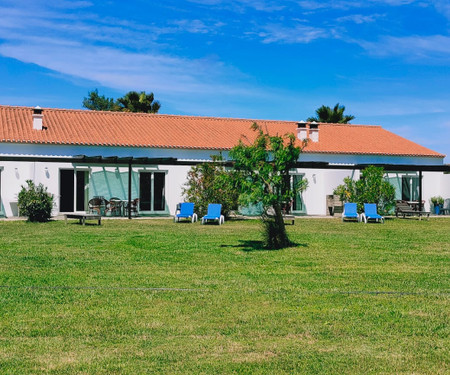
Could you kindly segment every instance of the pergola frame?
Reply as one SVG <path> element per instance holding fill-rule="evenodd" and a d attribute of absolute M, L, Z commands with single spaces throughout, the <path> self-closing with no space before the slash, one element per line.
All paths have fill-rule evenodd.
<path fill-rule="evenodd" d="M 213 162 L 209 160 L 179 160 L 176 158 L 159 158 L 137 157 L 123 157 L 113 156 L 109 157 L 97 156 L 76 155 L 71 157 L 12 156 L 0 156 L 0 161 L 19 162 L 38 162 L 59 163 L 86 164 L 103 166 L 106 165 L 117 165 L 128 166 L 128 208 L 131 204 L 131 193 L 132 181 L 131 177 L 133 165 L 160 165 L 183 166 L 192 166 L 204 163 Z M 437 165 L 397 164 L 374 163 L 372 164 L 343 164 L 323 162 L 302 162 L 298 161 L 292 168 L 311 169 L 357 170 L 362 170 L 371 165 L 379 167 L 383 167 L 384 171 L 413 171 L 419 173 L 419 210 L 422 211 L 422 172 L 439 172 L 450 173 L 450 164 Z M 214 162 L 219 163 L 225 166 L 233 166 L 233 161 Z M 131 211 L 129 208 L 128 213 L 128 218 L 131 219 Z"/>

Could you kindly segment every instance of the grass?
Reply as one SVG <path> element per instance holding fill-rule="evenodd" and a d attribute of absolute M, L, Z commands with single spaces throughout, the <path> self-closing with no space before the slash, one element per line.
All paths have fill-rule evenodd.
<path fill-rule="evenodd" d="M 224 226 L 173 223 L 168 220 L 105 220 L 102 226 L 69 224 L 58 221 L 42 224 L 2 221 L 0 228 L 0 374 L 132 374 L 151 373 L 176 374 L 444 374 L 449 373 L 449 287 L 450 219 L 432 219 L 425 221 L 396 219 L 380 224 L 343 223 L 339 220 L 303 219 L 288 228 L 289 236 L 298 246 L 278 251 L 261 250 L 258 221 L 227 222 Z"/>

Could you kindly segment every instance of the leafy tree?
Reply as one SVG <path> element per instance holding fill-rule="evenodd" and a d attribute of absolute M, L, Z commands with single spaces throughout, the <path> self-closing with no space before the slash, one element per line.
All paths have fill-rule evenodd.
<path fill-rule="evenodd" d="M 83 107 L 87 108 L 91 110 L 104 111 L 118 111 L 119 109 L 113 98 L 108 98 L 103 95 L 99 96 L 97 88 L 95 90 L 88 92 L 88 97 L 85 97 L 83 101 Z"/>
<path fill-rule="evenodd" d="M 117 103 L 121 111 L 130 112 L 154 113 L 158 112 L 161 106 L 159 102 L 154 100 L 154 93 L 147 94 L 143 91 L 139 93 L 135 91 L 130 91 L 121 98 L 117 98 Z"/>
<path fill-rule="evenodd" d="M 381 167 L 377 167 L 372 165 L 364 169 L 361 174 L 361 178 L 357 181 L 352 180 L 349 176 L 344 179 L 344 184 L 340 185 L 335 189 L 334 193 L 340 195 L 340 199 L 344 202 L 353 202 L 357 203 L 359 212 L 362 212 L 364 203 L 376 203 L 379 211 L 383 214 L 388 214 L 395 206 L 395 187 L 384 179 L 384 169 Z"/>
<path fill-rule="evenodd" d="M 238 174 L 236 175 L 240 194 L 239 201 L 242 205 L 261 204 L 263 208 L 261 217 L 264 229 L 264 243 L 267 248 L 278 249 L 292 245 L 285 228 L 283 217 L 283 208 L 290 204 L 294 198 L 295 194 L 302 190 L 306 189 L 307 183 L 306 179 L 297 186 L 291 187 L 289 171 L 296 163 L 303 148 L 296 145 L 296 137 L 292 134 L 281 136 L 271 136 L 263 131 L 261 127 L 254 123 L 251 128 L 258 134 L 253 144 L 246 145 L 242 141 L 230 151 L 230 156 L 235 161 L 234 167 Z M 307 144 L 303 142 L 303 147 Z"/>
<path fill-rule="evenodd" d="M 130 91 L 122 97 L 115 100 L 112 98 L 108 98 L 103 95 L 99 96 L 97 88 L 95 90 L 88 92 L 88 97 L 85 97 L 83 101 L 83 107 L 93 110 L 102 111 L 115 111 L 130 112 L 153 113 L 157 113 L 161 106 L 159 102 L 154 100 L 154 93 L 147 94 L 143 91 L 139 93 L 135 91 Z"/>
<path fill-rule="evenodd" d="M 47 188 L 40 184 L 37 187 L 32 180 L 26 180 L 27 186 L 22 186 L 22 188 L 18 195 L 18 203 L 20 214 L 28 217 L 28 220 L 32 222 L 45 222 L 50 220 L 53 203 L 53 195 L 47 192 Z"/>
<path fill-rule="evenodd" d="M 327 106 L 323 105 L 316 110 L 317 117 L 309 117 L 306 121 L 313 121 L 325 123 L 348 123 L 356 117 L 352 115 L 344 115 L 345 106 L 340 106 L 338 102 L 333 109 Z"/>
<path fill-rule="evenodd" d="M 192 167 L 188 173 L 188 178 L 183 191 L 184 199 L 195 204 L 195 210 L 200 217 L 207 213 L 207 207 L 209 203 L 218 203 L 222 204 L 222 214 L 227 218 L 232 210 L 238 209 L 238 201 L 239 193 L 236 186 L 235 172 L 227 170 L 223 165 L 222 160 L 222 156 L 212 155 L 213 162 L 207 163 L 203 163 Z"/>

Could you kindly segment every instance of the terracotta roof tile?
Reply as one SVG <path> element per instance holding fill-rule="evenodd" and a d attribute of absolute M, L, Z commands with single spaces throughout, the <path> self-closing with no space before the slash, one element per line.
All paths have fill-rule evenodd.
<path fill-rule="evenodd" d="M 255 133 L 250 128 L 253 122 L 257 122 L 272 134 L 296 133 L 297 123 L 292 121 L 277 121 L 185 116 L 115 112 L 100 112 L 84 110 L 43 109 L 43 120 L 44 130 L 33 130 L 32 125 L 33 108 L 24 107 L 0 106 L 0 142 L 81 145 L 98 145 L 115 146 L 226 150 L 232 148 L 241 138 L 254 139 Z M 317 153 L 370 154 L 389 155 L 443 157 L 445 156 L 408 140 L 377 126 L 341 124 L 319 124 L 319 143 L 310 142 L 304 152 Z"/>

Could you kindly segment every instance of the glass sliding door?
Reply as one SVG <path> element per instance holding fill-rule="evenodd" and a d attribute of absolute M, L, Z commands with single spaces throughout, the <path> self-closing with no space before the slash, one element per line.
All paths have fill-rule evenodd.
<path fill-rule="evenodd" d="M 88 194 L 89 180 L 89 171 L 76 171 L 76 211 L 87 211 Z"/>
<path fill-rule="evenodd" d="M 153 203 L 154 211 L 164 211 L 165 209 L 165 173 L 158 172 L 154 172 L 154 188 Z"/>
<path fill-rule="evenodd" d="M 139 199 L 139 207 L 140 211 L 152 211 L 151 207 L 152 185 L 152 172 L 141 172 L 139 176 L 140 176 L 139 181 L 140 192 Z"/>
<path fill-rule="evenodd" d="M 402 176 L 402 200 L 411 201 L 417 201 L 419 197 L 419 178 L 416 176 Z"/>
<path fill-rule="evenodd" d="M 146 211 L 150 213 L 160 213 L 166 211 L 165 192 L 165 186 L 166 172 L 149 172 L 145 171 L 139 173 L 139 211 Z"/>
<path fill-rule="evenodd" d="M 304 213 L 305 209 L 304 204 L 301 193 L 299 192 L 295 194 L 294 199 L 292 203 L 292 211 L 295 213 Z M 303 178 L 303 175 L 295 174 L 296 175 L 291 175 L 291 180 L 292 188 L 294 188 L 300 184 Z"/>
<path fill-rule="evenodd" d="M 68 170 L 60 170 L 60 205 L 59 212 L 74 212 L 74 200 L 75 196 L 74 191 L 74 172 L 73 168 Z"/>
<path fill-rule="evenodd" d="M 59 172 L 60 204 L 59 209 L 60 212 L 87 211 L 89 176 L 89 172 L 71 169 L 61 169 Z"/>

